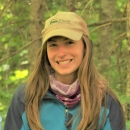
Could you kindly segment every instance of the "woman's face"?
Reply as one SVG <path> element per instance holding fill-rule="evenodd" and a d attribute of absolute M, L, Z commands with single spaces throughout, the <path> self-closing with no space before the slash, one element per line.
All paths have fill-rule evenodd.
<path fill-rule="evenodd" d="M 84 53 L 84 45 L 82 40 L 76 41 L 74 41 L 70 39 L 64 37 L 56 36 L 58 37 L 53 37 L 48 40 L 47 45 L 47 53 L 48 59 L 52 67 L 55 71 L 55 78 L 60 81 L 62 82 L 63 78 L 67 77 L 71 79 L 76 80 L 73 78 L 77 78 L 77 71 L 82 61 Z"/>

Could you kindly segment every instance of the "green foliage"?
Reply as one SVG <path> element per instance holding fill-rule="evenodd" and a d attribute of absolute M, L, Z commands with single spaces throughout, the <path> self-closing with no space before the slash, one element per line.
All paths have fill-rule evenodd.
<path fill-rule="evenodd" d="M 130 121 L 126 121 L 127 130 L 129 130 L 130 128 Z"/>

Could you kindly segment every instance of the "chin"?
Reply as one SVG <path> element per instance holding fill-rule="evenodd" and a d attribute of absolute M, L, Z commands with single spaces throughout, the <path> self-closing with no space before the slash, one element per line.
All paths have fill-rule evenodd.
<path fill-rule="evenodd" d="M 60 72 L 62 73 L 58 72 L 57 75 L 61 76 L 59 75 L 64 76 L 71 76 L 69 75 L 74 76 L 78 73 L 76 72 L 71 71 L 67 72 L 66 71 L 64 72 Z"/>

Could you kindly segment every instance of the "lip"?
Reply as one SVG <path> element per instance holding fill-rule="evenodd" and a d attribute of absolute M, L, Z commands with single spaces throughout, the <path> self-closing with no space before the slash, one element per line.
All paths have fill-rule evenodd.
<path fill-rule="evenodd" d="M 64 65 L 69 63 L 74 59 L 66 59 L 68 60 L 56 61 L 59 65 Z"/>

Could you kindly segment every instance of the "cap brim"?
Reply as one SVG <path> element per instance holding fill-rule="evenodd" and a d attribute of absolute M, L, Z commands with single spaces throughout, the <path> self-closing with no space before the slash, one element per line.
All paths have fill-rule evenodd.
<path fill-rule="evenodd" d="M 77 30 L 63 29 L 55 29 L 51 31 L 50 31 L 46 34 L 44 36 L 44 33 L 42 37 L 43 37 L 42 45 L 43 44 L 49 39 L 52 37 L 57 36 L 62 36 L 73 40 L 76 41 L 80 40 L 83 34 L 83 32 L 75 31 Z"/>

